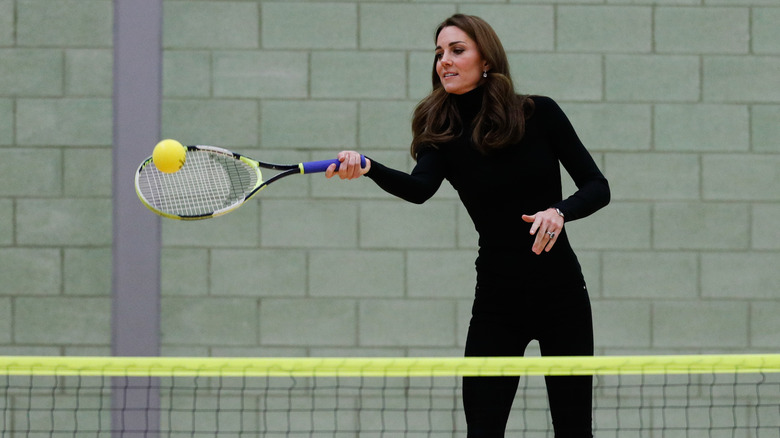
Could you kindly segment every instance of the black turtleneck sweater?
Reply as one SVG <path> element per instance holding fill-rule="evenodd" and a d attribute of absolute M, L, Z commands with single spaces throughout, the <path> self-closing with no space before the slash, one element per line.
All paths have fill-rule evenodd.
<path fill-rule="evenodd" d="M 549 274 L 559 279 L 563 275 L 581 281 L 580 268 L 564 229 L 550 253 L 537 255 L 530 251 L 535 237 L 529 234 L 530 224 L 524 222 L 520 215 L 531 214 L 553 207 L 562 210 L 566 223 L 587 216 L 609 203 L 610 194 L 607 181 L 576 134 L 570 122 L 558 105 L 549 97 L 533 96 L 535 109 L 526 123 L 526 133 L 521 141 L 486 155 L 472 146 L 470 125 L 482 105 L 483 87 L 478 88 L 462 95 L 453 95 L 465 127 L 461 136 L 450 143 L 424 149 L 418 155 L 416 165 L 410 174 L 389 168 L 373 160 L 368 176 L 387 192 L 413 203 L 422 203 L 432 197 L 444 179 L 448 180 L 457 191 L 479 234 L 479 256 L 477 260 L 477 270 L 482 279 L 495 278 L 511 281 L 534 277 L 550 279 Z M 570 197 L 563 198 L 559 162 L 570 175 L 578 188 Z"/>

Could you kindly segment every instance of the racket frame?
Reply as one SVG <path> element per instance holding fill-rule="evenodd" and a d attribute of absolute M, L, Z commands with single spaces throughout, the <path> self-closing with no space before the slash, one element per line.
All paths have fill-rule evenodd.
<path fill-rule="evenodd" d="M 179 215 L 161 210 L 150 203 L 143 194 L 140 185 L 141 176 L 146 166 L 154 166 L 152 156 L 144 160 L 139 166 L 135 174 L 135 185 L 136 193 L 143 204 L 154 213 L 166 218 L 180 220 L 196 220 L 212 218 L 224 215 L 237 209 L 270 184 L 284 177 L 295 174 L 323 172 L 332 164 L 340 165 L 339 161 L 334 159 L 293 164 L 278 164 L 259 161 L 221 147 L 202 145 L 186 145 L 187 152 L 204 151 L 213 154 L 222 155 L 243 162 L 256 173 L 257 179 L 255 186 L 235 202 L 218 210 L 208 213 L 193 215 Z M 267 180 L 263 180 L 261 168 L 282 171 Z M 365 166 L 365 157 L 362 157 L 362 162 Z M 187 160 L 183 166 L 187 165 Z"/>

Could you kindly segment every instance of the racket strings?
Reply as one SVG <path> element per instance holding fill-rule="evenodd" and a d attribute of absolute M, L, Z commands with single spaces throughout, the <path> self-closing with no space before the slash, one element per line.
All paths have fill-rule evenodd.
<path fill-rule="evenodd" d="M 184 217 L 195 217 L 208 215 L 242 203 L 258 182 L 257 173 L 247 164 L 229 155 L 199 150 L 188 150 L 185 165 L 178 172 L 170 174 L 162 173 L 151 164 L 144 167 L 139 176 L 139 188 L 142 195 L 153 208 L 172 215 Z"/>

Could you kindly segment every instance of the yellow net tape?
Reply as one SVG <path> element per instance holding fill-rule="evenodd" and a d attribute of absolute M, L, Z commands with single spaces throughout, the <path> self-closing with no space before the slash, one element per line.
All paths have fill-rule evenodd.
<path fill-rule="evenodd" d="M 780 373 L 780 354 L 757 354 L 753 355 L 665 355 L 643 356 L 555 357 L 508 358 L 504 357 L 480 358 L 411 357 L 407 358 L 357 358 L 339 357 L 317 358 L 191 358 L 169 357 L 70 357 L 48 356 L 0 356 L 0 375 L 111 376 L 134 377 L 180 377 L 189 376 L 258 377 L 263 376 L 328 377 L 382 377 L 491 376 L 514 375 L 609 375 L 654 374 L 773 373 Z"/>

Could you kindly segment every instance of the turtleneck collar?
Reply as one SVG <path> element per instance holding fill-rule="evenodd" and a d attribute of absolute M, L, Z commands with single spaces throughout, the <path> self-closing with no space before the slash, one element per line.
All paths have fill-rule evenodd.
<path fill-rule="evenodd" d="M 463 123 L 468 125 L 472 122 L 481 109 L 484 95 L 484 88 L 481 84 L 474 89 L 459 95 L 453 95 L 453 97 L 457 107 Z"/>

